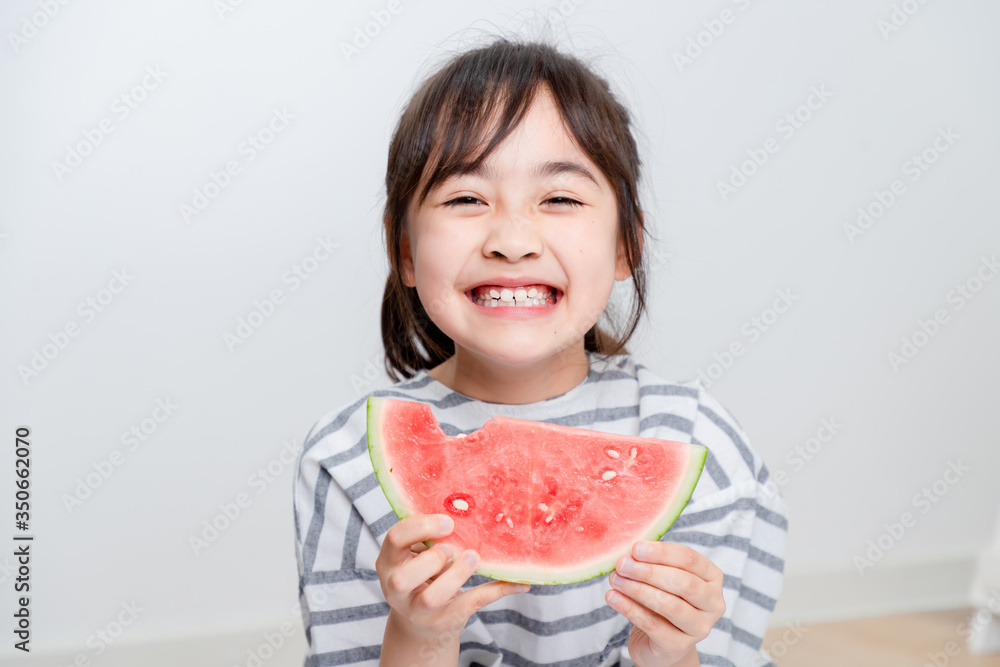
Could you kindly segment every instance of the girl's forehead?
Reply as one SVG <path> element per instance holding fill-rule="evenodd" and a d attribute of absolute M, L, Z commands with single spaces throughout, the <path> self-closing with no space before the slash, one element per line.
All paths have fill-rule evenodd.
<path fill-rule="evenodd" d="M 449 123 L 440 123 L 420 180 L 420 192 L 432 177 L 435 182 L 432 190 L 440 186 L 446 178 L 470 174 L 495 180 L 500 177 L 502 165 L 515 160 L 537 178 L 565 174 L 576 174 L 587 177 L 599 185 L 603 174 L 578 143 L 547 86 L 541 85 L 522 116 L 515 121 L 500 141 L 496 142 L 501 120 L 501 111 L 495 111 L 489 121 L 472 128 L 462 126 L 452 117 Z M 465 132 L 457 151 L 454 146 L 447 157 L 442 156 L 446 138 Z M 490 153 L 482 155 L 488 148 Z"/>

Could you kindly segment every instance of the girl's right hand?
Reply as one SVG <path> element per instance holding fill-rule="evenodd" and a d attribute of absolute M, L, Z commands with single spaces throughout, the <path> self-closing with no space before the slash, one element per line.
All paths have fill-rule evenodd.
<path fill-rule="evenodd" d="M 507 595 L 527 591 L 530 586 L 494 580 L 466 591 L 459 590 L 478 567 L 479 559 L 475 551 L 468 550 L 456 555 L 450 545 L 440 543 L 429 549 L 422 542 L 442 538 L 453 532 L 454 522 L 447 514 L 413 515 L 396 523 L 387 533 L 376 561 L 376 568 L 384 596 L 391 609 L 390 615 L 412 639 L 440 641 L 444 635 L 455 640 L 471 616 L 481 608 Z"/>

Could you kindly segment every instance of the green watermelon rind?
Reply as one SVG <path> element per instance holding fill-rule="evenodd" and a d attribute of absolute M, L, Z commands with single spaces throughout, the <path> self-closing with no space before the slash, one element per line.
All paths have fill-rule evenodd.
<path fill-rule="evenodd" d="M 369 396 L 366 409 L 367 425 L 367 440 L 369 453 L 377 479 L 391 507 L 399 519 L 407 518 L 410 514 L 406 512 L 406 504 L 400 496 L 395 483 L 377 445 L 381 442 L 380 416 L 384 404 L 383 400 L 374 396 Z"/>
<path fill-rule="evenodd" d="M 477 569 L 476 573 L 489 578 L 513 582 L 546 585 L 570 584 L 607 574 L 614 570 L 617 558 L 630 552 L 631 548 L 614 553 L 596 562 L 592 560 L 576 569 L 562 569 L 559 577 L 531 576 L 537 573 L 536 569 L 520 567 L 491 567 Z M 380 418 L 385 399 L 369 395 L 367 402 L 367 440 L 369 453 L 377 479 L 393 511 L 400 520 L 412 515 L 398 491 L 390 470 L 383 458 L 379 446 L 381 439 Z M 689 444 L 691 454 L 688 463 L 671 504 L 666 507 L 647 534 L 640 537 L 637 541 L 658 541 L 666 534 L 682 513 L 690 500 L 704 467 L 708 451 L 706 446 Z M 429 547 L 433 546 L 434 540 L 423 542 Z"/>

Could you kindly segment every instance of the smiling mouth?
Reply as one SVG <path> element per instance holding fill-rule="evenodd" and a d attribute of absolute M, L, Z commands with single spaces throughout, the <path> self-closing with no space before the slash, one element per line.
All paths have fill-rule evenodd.
<path fill-rule="evenodd" d="M 512 288 L 486 285 L 478 287 L 471 291 L 470 298 L 478 305 L 486 307 L 521 307 L 525 308 L 553 306 L 559 297 L 556 289 L 546 285 L 529 285 Z"/>

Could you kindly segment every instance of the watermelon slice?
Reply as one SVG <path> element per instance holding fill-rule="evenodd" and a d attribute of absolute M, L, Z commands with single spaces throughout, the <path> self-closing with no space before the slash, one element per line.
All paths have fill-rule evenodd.
<path fill-rule="evenodd" d="M 703 446 L 657 439 L 613 434 L 493 415 L 480 429 L 462 438 L 445 435 L 427 404 L 370 396 L 367 405 L 367 436 L 370 456 L 382 490 L 399 519 L 415 514 L 449 514 L 455 521 L 455 530 L 443 540 L 458 549 L 474 548 L 482 558 L 477 573 L 496 579 L 535 584 L 557 584 L 584 580 L 610 572 L 619 556 L 629 552 L 637 540 L 659 540 L 684 509 L 700 476 L 708 450 Z"/>

